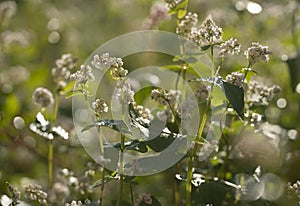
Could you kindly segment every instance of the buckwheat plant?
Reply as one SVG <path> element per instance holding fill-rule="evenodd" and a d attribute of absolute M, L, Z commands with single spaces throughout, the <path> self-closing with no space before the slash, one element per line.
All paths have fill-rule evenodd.
<path fill-rule="evenodd" d="M 189 113 L 193 107 L 199 107 L 202 115 L 196 137 L 190 137 L 193 141 L 193 145 L 185 156 L 177 165 L 179 169 L 175 179 L 185 182 L 185 201 L 180 198 L 177 182 L 174 189 L 175 205 L 185 205 L 190 206 L 199 203 L 192 200 L 192 193 L 196 192 L 195 188 L 200 188 L 204 182 L 214 182 L 219 181 L 235 190 L 239 190 L 241 186 L 224 180 L 224 168 L 221 168 L 218 177 L 211 177 L 203 178 L 197 163 L 201 161 L 207 151 L 212 151 L 208 158 L 212 159 L 218 154 L 219 148 L 217 142 L 205 140 L 209 129 L 211 116 L 211 107 L 218 98 L 229 103 L 226 112 L 223 117 L 231 115 L 233 119 L 228 127 L 235 122 L 240 121 L 243 125 L 256 127 L 263 119 L 263 113 L 256 111 L 255 106 L 267 106 L 274 96 L 279 90 L 279 86 L 265 86 L 251 78 L 256 73 L 253 69 L 256 62 L 268 62 L 270 53 L 268 47 L 254 42 L 244 53 L 249 65 L 223 77 L 219 75 L 227 56 L 240 54 L 241 44 L 233 37 L 224 41 L 222 36 L 223 32 L 222 28 L 218 26 L 211 16 L 207 17 L 202 24 L 198 24 L 198 15 L 187 11 L 188 0 L 176 1 L 165 1 L 170 14 L 175 14 L 177 21 L 176 33 L 188 39 L 201 48 L 198 54 L 188 53 L 191 57 L 195 55 L 201 55 L 207 53 L 212 63 L 212 78 L 203 78 L 193 73 L 188 64 L 179 62 L 175 57 L 174 62 L 178 64 L 179 76 L 186 81 L 186 72 L 193 76 L 189 81 L 194 87 L 194 96 L 197 101 L 196 106 L 188 97 L 186 103 L 182 105 L 178 104 L 183 96 L 178 89 L 180 79 L 177 79 L 174 89 L 153 88 L 148 95 L 158 109 L 153 111 L 143 105 L 138 105 L 135 100 L 135 94 L 128 76 L 129 72 L 124 66 L 123 59 L 111 56 L 109 53 L 95 54 L 90 63 L 81 65 L 79 70 L 69 75 L 70 79 L 75 81 L 76 86 L 70 96 L 79 94 L 84 96 L 85 103 L 93 120 L 93 125 L 86 125 L 82 132 L 88 130 L 93 127 L 97 128 L 100 147 L 100 156 L 98 160 L 102 163 L 109 163 L 113 161 L 106 153 L 106 149 L 112 147 L 120 151 L 116 171 L 110 171 L 101 167 L 101 178 L 95 185 L 101 186 L 100 193 L 99 205 L 103 205 L 104 186 L 108 180 L 115 179 L 119 184 L 117 199 L 114 204 L 118 206 L 124 204 L 123 195 L 124 182 L 128 177 L 124 176 L 124 172 L 128 173 L 143 170 L 138 161 L 132 162 L 124 162 L 124 151 L 140 153 L 154 153 L 161 152 L 171 144 L 176 138 L 181 139 L 188 138 L 183 135 L 180 127 L 181 121 L 189 117 Z M 122 119 L 104 119 L 104 114 L 110 111 L 110 106 L 104 97 L 95 97 L 95 101 L 89 104 L 88 97 L 92 94 L 89 90 L 89 83 L 95 79 L 93 71 L 108 69 L 107 75 L 115 85 L 115 91 L 112 98 L 122 107 Z M 159 201 L 148 193 L 142 193 L 135 199 L 132 186 L 133 177 L 129 179 L 131 206 L 138 202 L 138 205 L 160 205 Z M 107 127 L 120 134 L 119 141 L 113 144 L 104 142 L 101 127 Z M 157 137 L 150 139 L 149 130 L 155 119 L 166 123 L 166 127 Z M 131 140 L 129 136 L 137 130 L 144 140 L 138 139 Z M 216 87 L 224 88 L 224 99 L 215 93 Z M 190 49 L 185 45 L 180 45 L 181 56 Z M 82 202 L 73 202 L 66 205 L 80 205 Z M 224 159 L 228 157 L 230 151 L 228 146 Z M 131 129 L 127 129 L 130 124 Z"/>
<path fill-rule="evenodd" d="M 13 206 L 15 206 L 19 204 L 19 199 L 20 201 L 21 194 L 17 187 L 12 186 L 12 185 L 7 182 L 6 181 L 6 185 L 10 194 L 11 194 L 11 201 L 10 205 Z"/>
<path fill-rule="evenodd" d="M 96 55 L 94 56 L 92 62 L 91 60 L 91 65 L 82 65 L 78 71 L 70 75 L 71 79 L 76 81 L 76 85 L 81 89 L 76 90 L 83 95 L 87 106 L 91 114 L 94 118 L 95 125 L 98 131 L 100 146 L 100 151 L 101 157 L 98 158 L 102 163 L 111 161 L 109 159 L 105 159 L 105 154 L 103 139 L 101 133 L 101 126 L 110 126 L 108 121 L 102 119 L 102 114 L 108 112 L 109 108 L 107 104 L 103 98 L 97 98 L 91 105 L 88 101 L 88 97 L 89 91 L 88 82 L 94 80 L 94 77 L 92 73 L 92 69 L 98 70 L 109 69 L 110 76 L 116 81 L 117 85 L 117 89 L 115 97 L 121 104 L 125 102 L 128 104 L 133 101 L 133 93 L 128 83 L 123 83 L 122 81 L 126 76 L 129 72 L 123 68 L 123 62 L 121 58 L 113 57 L 110 56 L 109 53 L 105 53 L 100 56 Z M 120 184 L 117 205 L 119 205 L 121 201 L 122 197 L 123 185 L 123 162 L 124 161 L 120 160 L 120 165 L 119 169 L 121 170 L 120 179 Z M 102 205 L 103 201 L 104 186 L 105 180 L 105 170 L 106 169 L 102 168 L 102 172 L 100 198 L 100 205 Z M 124 148 L 124 143 L 125 137 L 121 133 L 121 145 L 120 150 L 122 151 Z M 119 158 L 122 159 L 122 157 Z"/>
<path fill-rule="evenodd" d="M 196 174 L 197 168 L 195 168 L 195 163 L 200 149 L 205 150 L 201 143 L 205 135 L 210 113 L 209 109 L 215 97 L 212 95 L 215 85 L 219 86 L 222 85 L 228 102 L 229 102 L 228 111 L 235 111 L 235 113 L 245 124 L 255 126 L 254 121 L 256 123 L 262 121 L 264 114 L 256 110 L 256 107 L 260 105 L 266 106 L 273 98 L 276 93 L 280 90 L 278 86 L 274 85 L 269 87 L 264 85 L 260 82 L 253 80 L 252 75 L 257 73 L 252 69 L 258 61 L 268 62 L 270 53 L 268 46 L 264 46 L 254 41 L 249 48 L 244 53 L 248 62 L 247 67 L 231 73 L 227 75 L 224 79 L 218 74 L 222 70 L 223 62 L 227 56 L 239 54 L 241 49 L 241 45 L 236 38 L 232 37 L 224 41 L 222 37 L 223 32 L 222 28 L 217 25 L 211 16 L 207 17 L 202 24 L 198 25 L 198 18 L 197 14 L 186 11 L 186 5 L 189 1 L 166 1 L 170 14 L 175 14 L 178 23 L 176 33 L 187 38 L 202 48 L 203 52 L 210 50 L 209 54 L 212 62 L 213 80 L 209 80 L 210 84 L 204 83 L 208 81 L 197 77 L 194 81 L 199 82 L 199 87 L 194 91 L 199 103 L 204 101 L 204 111 L 199 128 L 198 133 L 194 140 L 194 144 L 187 156 L 187 165 L 186 178 L 182 178 L 186 181 L 185 205 L 190 206 L 194 204 L 191 197 L 193 188 L 196 184 L 194 179 Z M 174 121 L 176 113 L 174 105 L 170 104 L 170 100 L 168 97 L 168 91 L 162 90 L 153 90 L 151 95 L 152 99 L 158 102 L 162 105 L 168 106 L 169 111 L 165 110 L 159 115 L 165 117 L 170 121 Z M 182 44 L 181 52 L 188 51 Z M 216 65 L 216 58 L 220 58 L 219 65 Z M 181 202 L 176 202 L 176 206 L 182 204 Z M 217 50 L 219 55 L 214 55 Z"/>
<path fill-rule="evenodd" d="M 48 187 L 49 191 L 52 187 L 53 175 L 53 141 L 55 137 L 60 137 L 66 140 L 69 138 L 69 134 L 59 125 L 55 125 L 57 117 L 60 96 L 64 95 L 70 86 L 69 82 L 69 78 L 72 70 L 75 66 L 76 59 L 70 54 L 64 54 L 60 59 L 56 60 L 56 67 L 52 68 L 51 72 L 52 74 L 53 80 L 56 85 L 54 94 L 48 89 L 43 87 L 39 87 L 35 89 L 32 97 L 34 102 L 41 106 L 41 111 L 36 116 L 36 122 L 29 124 L 30 129 L 37 134 L 47 139 L 49 143 L 48 152 Z M 47 120 L 48 112 L 53 109 L 50 116 L 50 120 Z"/>

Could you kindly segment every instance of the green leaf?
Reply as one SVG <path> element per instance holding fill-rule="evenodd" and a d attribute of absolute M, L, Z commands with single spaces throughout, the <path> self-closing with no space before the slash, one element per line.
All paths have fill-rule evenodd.
<path fill-rule="evenodd" d="M 150 86 L 149 87 L 145 87 L 141 89 L 134 94 L 134 98 L 135 102 L 139 105 L 142 105 L 145 99 L 149 96 L 150 96 L 152 90 L 157 88 L 158 87 Z"/>
<path fill-rule="evenodd" d="M 102 179 L 98 179 L 100 180 L 95 181 L 92 186 L 94 188 L 100 187 L 102 184 Z M 104 180 L 104 183 L 110 182 L 111 181 L 115 179 L 115 178 L 110 176 L 106 176 Z"/>
<path fill-rule="evenodd" d="M 245 78 L 248 83 L 250 82 L 251 78 L 254 74 L 256 74 L 258 73 L 250 68 L 244 68 L 243 67 L 242 72 L 246 74 Z"/>
<path fill-rule="evenodd" d="M 59 92 L 61 95 L 65 95 L 66 94 L 72 90 L 74 89 L 75 81 L 72 81 L 68 83 L 63 89 L 59 90 Z"/>
<path fill-rule="evenodd" d="M 160 67 L 163 69 L 167 69 L 175 72 L 178 72 L 184 69 L 182 67 L 181 65 L 169 65 L 167 66 Z M 190 65 L 186 65 L 186 69 L 185 70 L 186 72 L 196 76 L 198 76 L 198 75 Z"/>
<path fill-rule="evenodd" d="M 146 141 L 146 143 L 152 150 L 156 152 L 160 152 L 166 149 L 175 139 L 177 134 L 169 133 L 171 134 L 163 134 L 161 133 L 160 135 L 150 140 Z"/>
<path fill-rule="evenodd" d="M 143 141 L 136 140 L 133 140 L 125 142 L 125 146 L 124 144 L 126 150 L 130 150 L 137 151 L 142 153 L 146 153 L 148 151 L 146 143 Z M 121 147 L 121 145 L 122 144 L 118 143 L 113 146 L 118 149 L 122 148 Z"/>
<path fill-rule="evenodd" d="M 226 97 L 230 103 L 241 119 L 244 119 L 244 91 L 242 87 L 239 87 L 237 86 L 224 81 L 223 80 L 223 84 Z"/>
<path fill-rule="evenodd" d="M 204 51 L 208 50 L 210 47 L 210 45 L 203 45 L 205 46 L 201 46 L 201 49 Z"/>
<path fill-rule="evenodd" d="M 87 96 L 91 96 L 92 94 L 92 93 L 84 89 L 76 89 L 71 91 L 70 91 L 66 93 L 66 98 L 70 98 L 74 96 L 79 95 L 86 94 Z"/>
<path fill-rule="evenodd" d="M 41 136 L 51 140 L 56 136 L 60 137 L 66 140 L 69 139 L 69 135 L 61 126 L 57 126 L 51 127 L 51 125 L 50 121 L 47 120 L 41 112 L 37 113 L 35 122 L 30 124 L 29 127 L 33 132 Z"/>
<path fill-rule="evenodd" d="M 9 94 L 6 99 L 6 102 L 4 110 L 6 114 L 7 117 L 12 117 L 18 113 L 20 109 L 20 106 L 19 101 L 16 95 L 12 93 L 13 94 Z"/>
<path fill-rule="evenodd" d="M 193 187 L 192 194 L 192 198 L 195 202 L 196 203 L 195 205 L 209 204 L 218 205 L 222 205 L 222 203 L 225 198 L 226 193 L 230 192 L 228 187 L 222 183 L 215 181 L 208 181 L 210 182 L 206 182 L 202 183 L 199 187 Z"/>
<path fill-rule="evenodd" d="M 98 120 L 95 124 L 89 125 L 83 128 L 81 131 L 82 132 L 86 131 L 91 128 L 97 126 L 104 127 L 108 127 L 112 129 L 121 133 L 127 134 L 131 134 L 128 127 L 127 126 L 124 122 L 123 120 L 117 120 L 101 119 L 103 120 Z"/>
<path fill-rule="evenodd" d="M 177 11 L 177 15 L 179 19 L 183 18 L 186 14 L 188 12 L 184 9 L 180 9 Z"/>
<path fill-rule="evenodd" d="M 175 133 L 179 133 L 179 129 L 177 124 L 172 122 L 169 122 L 169 124 L 168 122 L 166 126 L 171 132 Z M 180 122 L 180 119 L 179 120 Z"/>
<path fill-rule="evenodd" d="M 287 64 L 289 69 L 290 77 L 290 85 L 294 93 L 296 90 L 296 88 L 298 84 L 300 81 L 300 55 L 295 56 L 297 57 L 289 58 L 286 62 Z"/>
<path fill-rule="evenodd" d="M 211 46 L 221 45 L 220 44 L 218 41 L 217 43 L 209 44 L 201 46 L 201 49 L 204 51 L 208 50 Z"/>
<path fill-rule="evenodd" d="M 172 14 L 177 13 L 177 17 L 180 19 L 184 17 L 185 16 L 187 11 L 185 10 L 187 10 L 188 0 L 185 0 L 181 2 L 174 7 L 169 10 L 169 14 Z"/>

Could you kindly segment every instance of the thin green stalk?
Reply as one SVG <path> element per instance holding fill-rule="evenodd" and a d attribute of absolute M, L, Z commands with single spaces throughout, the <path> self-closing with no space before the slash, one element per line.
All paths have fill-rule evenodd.
<path fill-rule="evenodd" d="M 130 189 L 131 201 L 132 206 L 134 206 L 134 197 L 132 185 L 132 183 L 131 181 L 129 185 Z"/>
<path fill-rule="evenodd" d="M 48 189 L 50 190 L 52 188 L 53 172 L 53 140 L 51 139 L 49 139 L 49 146 L 48 150 L 49 148 L 48 155 Z"/>
<path fill-rule="evenodd" d="M 105 168 L 103 168 L 102 173 L 101 185 L 100 196 L 99 201 L 100 199 L 99 206 L 103 206 L 102 205 L 104 193 L 105 178 Z"/>
<path fill-rule="evenodd" d="M 100 197 L 99 200 L 100 200 L 99 205 L 100 206 L 102 205 L 104 192 L 105 178 L 105 169 L 103 166 L 101 181 Z M 99 127 L 101 126 L 97 127 L 98 134 L 100 145 L 100 156 L 101 154 L 104 158 L 104 150 L 103 141 L 101 133 L 101 128 Z"/>
<path fill-rule="evenodd" d="M 53 127 L 55 122 L 56 122 L 58 110 L 59 101 L 60 97 L 59 94 L 55 93 L 55 98 L 54 111 L 52 121 L 52 127 Z"/>
<path fill-rule="evenodd" d="M 100 149 L 101 155 L 105 156 L 104 155 L 104 146 L 103 139 L 101 135 L 100 127 L 97 127 L 98 134 L 99 138 Z M 92 118 L 95 114 L 96 115 L 95 111 L 94 113 L 88 101 L 88 98 L 86 93 L 83 93 L 84 99 L 85 99 L 85 103 L 87 106 L 89 112 Z M 92 120 L 96 121 L 98 120 L 97 117 L 94 119 Z M 85 89 L 82 85 L 82 89 L 85 90 Z M 100 117 L 99 118 L 100 120 Z"/>
<path fill-rule="evenodd" d="M 249 69 L 251 66 L 250 62 L 249 61 L 246 72 L 245 73 L 243 81 L 245 81 L 246 78 L 249 71 Z"/>
<path fill-rule="evenodd" d="M 214 86 L 214 81 L 211 86 L 211 91 L 208 97 L 207 103 L 206 104 L 205 111 L 200 124 L 197 135 L 194 141 L 194 145 L 195 144 L 189 156 L 188 163 L 187 179 L 186 186 L 186 206 L 191 206 L 192 202 L 191 198 L 192 186 L 191 182 L 192 182 L 193 163 L 194 163 L 195 156 L 199 147 L 203 131 L 207 121 L 207 118 L 210 106 L 211 106 L 211 99 Z M 217 77 L 221 67 L 219 67 L 215 70 L 214 60 L 213 51 L 213 46 L 211 43 L 211 53 L 212 65 L 213 69 L 212 74 L 213 77 Z"/>
<path fill-rule="evenodd" d="M 207 115 L 209 110 L 210 104 L 210 95 L 209 97 L 206 105 L 205 112 L 201 121 L 201 122 L 197 135 L 196 139 L 194 141 L 195 144 L 189 157 L 188 162 L 187 183 L 186 181 L 186 206 L 191 206 L 191 198 L 192 184 L 191 186 L 192 178 L 193 164 L 195 155 L 199 147 L 199 145 L 204 128 L 207 120 Z"/>
<path fill-rule="evenodd" d="M 119 206 L 120 206 L 120 205 L 122 198 L 123 189 L 124 179 L 123 170 L 124 166 L 123 163 L 124 165 L 123 158 L 123 154 L 125 143 L 125 137 L 122 133 L 121 135 L 121 139 L 120 154 L 120 163 L 119 167 L 120 179 L 118 195 L 117 204 L 115 205 Z"/>
<path fill-rule="evenodd" d="M 48 189 L 50 190 L 52 188 L 53 174 L 53 139 L 49 139 L 48 148 Z M 53 117 L 51 119 L 51 127 L 54 127 L 54 125 L 56 121 L 58 111 L 59 99 L 59 94 L 55 93 L 55 97 L 54 110 Z"/>

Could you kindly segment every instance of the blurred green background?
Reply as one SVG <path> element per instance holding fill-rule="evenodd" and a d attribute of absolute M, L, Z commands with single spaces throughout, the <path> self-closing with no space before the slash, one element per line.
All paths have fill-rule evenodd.
<path fill-rule="evenodd" d="M 39 107 L 32 102 L 32 93 L 36 87 L 45 86 L 54 92 L 55 88 L 51 76 L 51 68 L 55 66 L 55 60 L 65 53 L 71 53 L 78 58 L 78 65 L 83 64 L 90 54 L 102 44 L 109 40 L 122 34 L 143 29 L 151 11 L 151 7 L 155 4 L 164 2 L 148 0 L 37 0 L 18 0 L 10 2 L 7 10 L 7 2 L 0 1 L 0 194 L 7 194 L 6 181 L 16 185 L 21 185 L 29 179 L 35 180 L 44 186 L 47 186 L 47 141 L 31 132 L 28 128 L 29 123 L 33 122 Z M 217 24 L 224 29 L 223 40 L 236 37 L 242 45 L 242 52 L 254 41 L 268 46 L 272 53 L 269 63 L 260 63 L 256 65 L 255 69 L 266 84 L 276 84 L 281 87 L 281 91 L 274 99 L 267 109 L 266 114 L 267 119 L 270 123 L 278 125 L 287 133 L 292 130 L 296 136 L 289 139 L 288 151 L 284 154 L 290 155 L 276 173 L 284 180 L 294 182 L 300 178 L 300 85 L 294 92 L 291 84 L 295 87 L 300 81 L 299 60 L 289 68 L 285 60 L 296 58 L 299 51 L 300 35 L 300 18 L 299 1 L 287 0 L 256 0 L 263 10 L 257 14 L 251 13 L 251 9 L 243 8 L 243 1 L 231 0 L 190 0 L 187 10 L 198 13 L 200 23 L 210 14 Z M 70 168 L 77 174 L 81 174 L 92 160 L 81 147 L 72 129 L 71 100 L 62 98 L 59 111 L 58 122 L 71 133 L 70 141 L 59 140 L 55 141 L 55 168 Z M 170 201 L 172 192 L 168 185 L 168 171 L 159 175 L 144 178 L 141 189 L 162 198 L 164 203 Z M 231 57 L 225 61 L 224 69 L 220 72 L 222 76 L 247 65 L 243 52 L 238 56 Z M 139 59 L 129 58 L 125 63 L 125 67 L 130 70 L 140 66 L 159 63 L 150 58 L 146 59 Z M 176 18 L 170 18 L 149 29 L 158 29 L 171 32 L 176 32 Z M 17 129 L 13 123 L 15 116 L 21 116 L 25 121 L 25 127 Z M 287 102 L 285 107 L 281 108 L 277 105 L 280 98 Z M 292 83 L 290 74 L 296 78 Z"/>

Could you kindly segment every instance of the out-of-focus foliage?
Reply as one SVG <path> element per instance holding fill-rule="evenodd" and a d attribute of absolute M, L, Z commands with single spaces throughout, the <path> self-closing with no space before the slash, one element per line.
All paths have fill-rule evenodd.
<path fill-rule="evenodd" d="M 91 0 L 87 1 L 73 0 L 55 0 L 51 1 L 35 0 L 0 1 L 0 195 L 9 193 L 5 181 L 20 187 L 36 183 L 47 189 L 47 156 L 44 151 L 48 150 L 46 140 L 29 130 L 29 124 L 35 121 L 35 116 L 40 107 L 31 100 L 35 88 L 45 86 L 54 92 L 57 88 L 52 79 L 51 70 L 55 65 L 55 60 L 60 58 L 62 54 L 70 53 L 77 58 L 78 68 L 97 47 L 109 40 L 122 34 L 143 29 L 158 29 L 172 32 L 176 31 L 176 18 L 167 17 L 161 22 L 149 24 L 151 17 L 151 9 L 158 2 L 150 0 Z M 227 180 L 233 180 L 238 173 L 253 174 L 257 164 L 265 166 L 265 173 L 275 173 L 283 183 L 293 183 L 300 179 L 300 71 L 299 64 L 300 48 L 300 2 L 296 0 L 257 0 L 252 6 L 244 0 L 190 0 L 186 10 L 197 13 L 200 22 L 210 14 L 216 23 L 223 28 L 223 40 L 233 37 L 238 39 L 242 46 L 242 52 L 255 41 L 268 45 L 271 52 L 269 64 L 257 63 L 255 70 L 266 85 L 278 84 L 281 90 L 265 110 L 265 118 L 270 124 L 262 125 L 262 129 L 270 139 L 255 138 L 251 131 L 240 131 L 241 123 L 237 121 L 224 131 L 222 147 L 223 151 L 237 145 L 231 157 L 224 157 L 221 152 L 209 161 L 201 164 L 201 170 Z M 55 177 L 57 181 L 49 195 L 49 199 L 58 199 L 63 203 L 88 198 L 96 200 L 98 196 L 97 192 L 91 192 L 92 178 L 99 179 L 97 175 L 89 173 L 90 170 L 100 171 L 98 167 L 92 164 L 93 160 L 88 156 L 81 146 L 73 129 L 71 100 L 61 98 L 58 114 L 58 123 L 71 134 L 68 141 L 58 138 L 53 142 L 54 148 Z M 175 168 L 149 177 L 137 178 L 133 184 L 136 192 L 143 191 L 156 197 L 164 205 L 173 205 L 173 190 Z M 192 196 L 197 203 L 213 202 L 217 205 L 228 189 L 225 183 L 219 184 L 213 181 L 205 183 L 201 188 L 194 187 Z M 141 66 L 163 64 L 171 59 L 164 60 L 152 54 L 143 56 L 127 57 L 125 63 L 127 69 L 132 70 Z M 248 64 L 242 53 L 225 61 L 221 73 L 221 77 Z M 104 195 L 108 197 L 115 195 L 116 182 L 111 178 Z M 299 187 L 291 190 L 286 196 L 290 195 L 296 198 Z M 279 198 L 277 205 L 288 205 L 285 198 Z M 184 195 L 184 185 L 178 183 L 178 190 Z M 262 205 L 263 203 L 258 200 L 248 205 Z M 252 158 L 243 160 L 240 155 L 248 155 Z M 66 185 L 75 184 L 72 192 Z M 268 184 L 270 176 L 263 176 L 265 180 Z M 70 192 L 78 196 L 69 197 Z M 145 194 L 141 194 L 140 198 L 145 198 Z M 237 176 L 239 180 L 246 177 Z M 125 194 L 130 192 L 125 188 Z M 226 165 L 222 162 L 226 158 Z M 38 187 L 39 194 L 43 194 Z"/>

